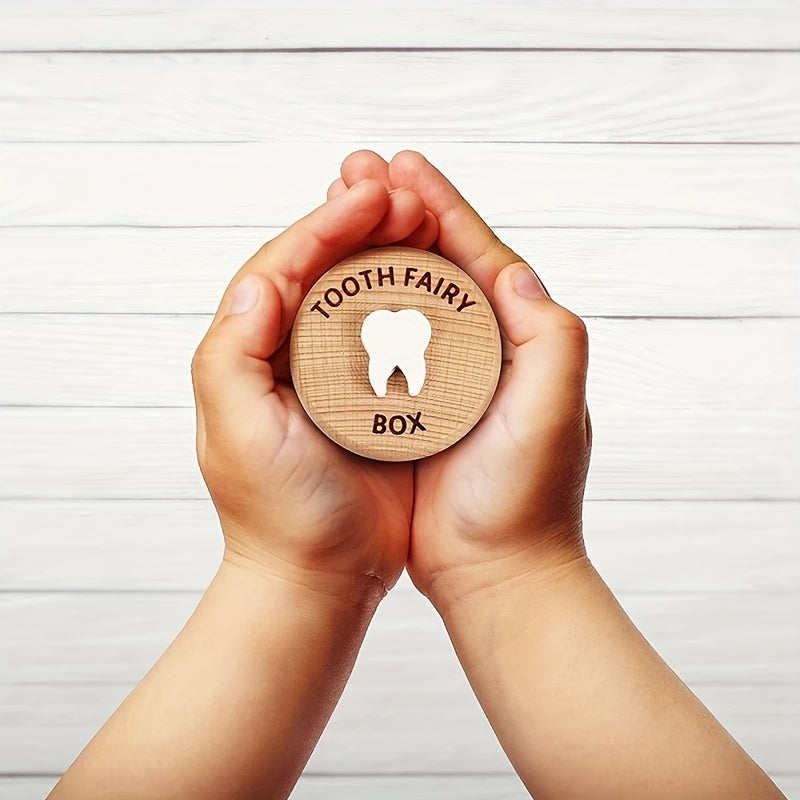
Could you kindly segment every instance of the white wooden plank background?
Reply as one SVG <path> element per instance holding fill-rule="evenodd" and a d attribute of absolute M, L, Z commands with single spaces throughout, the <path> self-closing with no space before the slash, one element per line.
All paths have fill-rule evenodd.
<path fill-rule="evenodd" d="M 588 390 L 593 406 L 623 408 L 762 409 L 799 409 L 800 361 L 792 360 L 800 340 L 800 319 L 705 320 L 587 319 L 593 360 Z M 193 406 L 189 365 L 195 347 L 209 326 L 212 315 L 190 316 L 142 315 L 80 315 L 0 315 L 0 339 L 18 344 L 0 352 L 0 405 L 49 406 Z"/>
<path fill-rule="evenodd" d="M 336 177 L 342 154 L 360 147 L 372 147 L 388 157 L 407 146 L 422 148 L 447 173 L 459 176 L 459 183 L 492 225 L 579 227 L 796 227 L 800 225 L 800 147 L 788 145 L 678 145 L 475 143 L 363 142 L 159 143 L 8 144 L 1 176 L 6 188 L 0 199 L 0 220 L 9 225 L 153 225 L 164 226 L 251 225 L 286 225 L 322 201 L 326 185 Z"/>
<path fill-rule="evenodd" d="M 446 691 L 404 684 L 400 668 L 395 683 L 384 682 L 382 689 L 355 691 L 348 687 L 309 764 L 309 771 L 331 775 L 347 774 L 347 764 L 358 763 L 360 774 L 437 773 L 493 773 L 510 771 L 508 763 L 466 682 L 454 669 Z M 124 698 L 132 684 L 97 684 L 60 685 L 0 685 L 0 700 L 5 710 L 0 722 L 0 740 L 4 744 L 0 764 L 6 773 L 54 773 L 65 768 L 74 754 L 92 735 L 98 714 L 105 719 Z M 790 772 L 796 767 L 795 727 L 800 701 L 797 684 L 748 687 L 715 684 L 690 687 L 766 768 L 777 773 Z M 331 781 L 330 794 L 338 797 L 335 780 Z M 353 673 L 352 686 L 359 680 L 359 673 Z"/>
<path fill-rule="evenodd" d="M 0 73 L 24 76 L 24 84 L 4 94 L 0 108 L 6 119 L 1 137 L 18 141 L 259 141 L 380 140 L 389 134 L 415 140 L 424 129 L 426 141 L 713 142 L 783 142 L 800 140 L 800 110 L 794 101 L 800 53 L 602 53 L 591 52 L 283 53 L 104 54 L 0 55 Z"/>
<path fill-rule="evenodd" d="M 111 592 L 38 592 L 7 593 L 2 599 L 2 616 L 19 622 L 0 644 L 4 683 L 65 683 L 96 682 L 133 683 L 158 657 L 196 605 L 199 595 L 195 592 Z M 679 673 L 692 683 L 759 684 L 790 683 L 800 660 L 800 641 L 791 635 L 800 616 L 800 598 L 790 592 L 737 593 L 721 592 L 646 592 L 620 593 L 620 600 L 658 650 L 664 654 Z M 381 606 L 364 649 L 356 691 L 382 691 L 392 664 L 402 667 L 403 679 L 430 690 L 446 692 L 456 663 L 439 618 L 429 604 L 405 579 Z M 690 622 L 701 613 L 707 626 L 701 633 Z M 707 629 L 715 630 L 714 639 L 707 639 Z M 56 661 L 47 656 L 54 651 L 60 654 Z"/>
<path fill-rule="evenodd" d="M 622 407 L 593 408 L 594 447 L 587 492 L 589 499 L 730 499 L 800 500 L 798 481 L 800 419 L 796 410 L 753 410 L 633 409 Z M 194 410 L 187 408 L 92 408 L 88 398 L 86 408 L 0 407 L 0 439 L 4 448 L 0 469 L 0 498 L 197 498 L 206 494 L 194 457 Z"/>
<path fill-rule="evenodd" d="M 800 12 L 793 0 L 703 0 L 702 4 L 650 0 L 503 0 L 490 5 L 479 0 L 391 0 L 377 4 L 368 0 L 348 0 L 347 5 L 332 6 L 325 0 L 305 0 L 289 3 L 278 0 L 236 0 L 223 7 L 213 0 L 80 0 L 66 4 L 35 0 L 3 0 L 4 21 L 0 50 L 130 50 L 330 48 L 526 48 L 718 48 L 772 49 L 795 48 L 800 44 Z"/>
<path fill-rule="evenodd" d="M 221 549 L 217 523 L 194 462 L 188 359 L 231 273 L 260 243 L 321 200 L 343 154 L 358 145 L 389 154 L 416 145 L 448 171 L 509 243 L 534 262 L 555 296 L 587 318 L 593 345 L 590 389 L 596 438 L 585 521 L 590 554 L 639 626 L 791 798 L 800 798 L 800 590 L 800 326 L 800 4 L 793 0 L 708 0 L 700 4 L 634 0 L 502 2 L 277 2 L 0 0 L 0 701 L 0 798 L 39 798 L 179 628 L 213 571 Z M 503 798 L 525 797 L 470 693 L 437 618 L 405 577 L 380 610 L 344 699 L 294 796 Z"/>
<path fill-rule="evenodd" d="M 72 500 L 0 500 L 0 516 L 8 531 L 21 534 L 3 538 L 4 551 L 0 563 L 0 591 L 138 591 L 151 590 L 198 591 L 204 588 L 215 570 L 221 551 L 218 521 L 210 500 Z M 796 565 L 800 554 L 800 502 L 693 501 L 587 501 L 584 520 L 590 556 L 614 590 L 625 592 L 793 592 L 797 587 Z M 75 568 L 66 571 L 63 565 L 75 562 Z"/>
<path fill-rule="evenodd" d="M 553 295 L 578 313 L 589 316 L 682 317 L 800 316 L 800 282 L 798 278 L 799 230 L 499 228 L 501 237 L 535 264 Z M 36 227 L 4 229 L 0 238 L 0 261 L 6 281 L 0 296 L 0 312 L 143 313 L 212 313 L 233 271 L 265 242 L 279 233 L 277 228 L 202 228 Z"/>

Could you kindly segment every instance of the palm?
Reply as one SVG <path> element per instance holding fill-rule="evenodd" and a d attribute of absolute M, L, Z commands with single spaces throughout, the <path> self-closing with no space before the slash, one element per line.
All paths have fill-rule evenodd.
<path fill-rule="evenodd" d="M 519 516 L 517 508 L 530 506 L 530 497 L 538 488 L 529 482 L 521 483 L 517 467 L 522 453 L 520 444 L 514 441 L 504 413 L 504 398 L 512 389 L 509 378 L 513 364 L 513 347 L 504 342 L 507 363 L 511 355 L 512 364 L 507 364 L 496 395 L 483 418 L 472 432 L 454 447 L 417 465 L 415 475 L 414 518 L 412 527 L 409 572 L 428 575 L 434 570 L 463 562 L 469 551 L 478 559 L 481 546 L 494 546 Z"/>
<path fill-rule="evenodd" d="M 240 528 L 263 531 L 264 544 L 278 556 L 303 565 L 313 565 L 323 554 L 329 566 L 331 553 L 343 568 L 358 558 L 366 570 L 396 579 L 407 557 L 412 498 L 412 470 L 410 465 L 370 462 L 353 455 L 332 442 L 309 420 L 294 390 L 281 348 L 270 362 L 253 362 L 246 396 L 241 398 L 244 419 L 225 427 L 224 438 L 232 446 L 231 457 L 246 465 L 246 504 L 221 500 L 217 504 L 222 516 Z M 216 468 L 224 473 L 228 458 Z"/>
<path fill-rule="evenodd" d="M 296 516 L 303 520 L 296 528 L 308 537 L 319 531 L 326 531 L 324 546 L 339 548 L 343 554 L 366 548 L 371 556 L 380 560 L 389 572 L 399 574 L 405 562 L 407 553 L 412 501 L 412 470 L 410 465 L 370 462 L 344 450 L 330 440 L 314 426 L 303 410 L 295 393 L 286 386 L 279 390 L 286 413 L 286 425 L 278 431 L 280 444 L 271 463 L 282 477 L 281 497 L 292 496 Z"/>
<path fill-rule="evenodd" d="M 553 425 L 547 414 L 560 401 L 551 389 L 545 356 L 536 352 L 540 345 L 534 340 L 517 347 L 504 338 L 504 369 L 498 389 L 485 415 L 473 431 L 457 445 L 417 466 L 409 565 L 410 575 L 428 576 L 456 564 L 481 563 L 488 553 L 503 553 L 511 558 L 530 544 L 528 531 L 534 530 L 555 533 L 565 522 L 574 523 L 572 509 L 579 508 L 588 457 L 583 411 Z M 526 425 L 520 426 L 520 401 L 524 397 Z M 571 453 L 585 453 L 585 458 L 559 457 Z M 530 386 L 540 386 L 538 393 L 530 393 Z"/>
<path fill-rule="evenodd" d="M 293 319 L 309 287 L 329 266 L 361 249 L 407 239 L 427 247 L 436 235 L 436 226 L 414 192 L 402 191 L 391 194 L 378 181 L 363 181 L 359 186 L 320 207 L 261 248 L 241 269 L 224 295 L 217 314 L 192 363 L 198 412 L 198 453 L 203 474 L 221 518 L 229 550 L 277 564 L 288 564 L 322 576 L 343 573 L 376 575 L 388 586 L 395 581 L 407 557 L 412 497 L 412 470 L 409 465 L 373 464 L 334 446 L 308 419 L 299 402 L 289 375 L 286 343 Z M 248 297 L 248 307 L 234 309 L 235 297 Z M 235 291 L 242 286 L 251 286 L 244 294 Z"/>

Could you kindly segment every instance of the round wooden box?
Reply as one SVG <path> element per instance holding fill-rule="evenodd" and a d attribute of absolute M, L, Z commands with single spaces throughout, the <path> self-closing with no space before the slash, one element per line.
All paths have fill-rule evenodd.
<path fill-rule="evenodd" d="M 496 389 L 501 365 L 501 340 L 492 308 L 475 282 L 454 264 L 430 252 L 404 247 L 386 247 L 361 252 L 337 264 L 316 282 L 301 305 L 293 327 L 290 351 L 292 379 L 301 403 L 312 420 L 330 438 L 353 453 L 379 460 L 404 461 L 430 456 L 450 446 L 467 434 L 483 415 Z"/>

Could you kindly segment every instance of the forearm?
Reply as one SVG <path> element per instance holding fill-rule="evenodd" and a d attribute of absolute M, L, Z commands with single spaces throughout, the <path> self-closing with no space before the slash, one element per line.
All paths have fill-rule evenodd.
<path fill-rule="evenodd" d="M 781 793 L 645 641 L 587 560 L 580 559 L 541 573 L 519 567 L 514 574 L 449 603 L 440 602 L 440 610 L 470 682 L 513 765 L 536 800 L 593 800 L 603 798 L 630 800 L 737 798 L 782 798 Z"/>
<path fill-rule="evenodd" d="M 380 586 L 354 586 L 349 600 L 314 592 L 296 582 L 259 573 L 225 561 L 189 621 L 167 651 L 77 759 L 53 791 L 52 800 L 103 798 L 109 800 L 143 798 L 284 798 L 289 794 L 338 700 L 380 595 Z"/>

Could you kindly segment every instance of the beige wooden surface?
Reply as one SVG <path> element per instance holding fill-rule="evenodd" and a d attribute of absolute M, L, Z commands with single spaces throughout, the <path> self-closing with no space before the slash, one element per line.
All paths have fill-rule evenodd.
<path fill-rule="evenodd" d="M 699 4 L 654 0 L 540 0 L 347 3 L 183 0 L 0 0 L 0 799 L 39 798 L 173 637 L 213 572 L 221 547 L 216 521 L 194 461 L 189 359 L 231 274 L 263 241 L 321 200 L 342 156 L 359 145 L 387 154 L 417 146 L 444 168 L 506 240 L 535 264 L 552 294 L 586 318 L 591 340 L 590 396 L 596 440 L 585 509 L 589 553 L 647 637 L 792 798 L 800 798 L 800 201 L 800 4 L 795 0 L 706 0 Z M 435 614 L 405 578 L 380 610 L 344 697 L 294 797 L 519 799 L 526 796 L 472 697 Z"/>
<path fill-rule="evenodd" d="M 481 418 L 496 390 L 502 362 L 500 331 L 491 306 L 475 281 L 457 266 L 433 253 L 406 247 L 382 247 L 358 253 L 333 266 L 309 290 L 298 311 L 291 334 L 290 347 L 291 378 L 299 400 L 315 425 L 334 441 L 354 453 L 383 461 L 410 461 L 434 455 L 461 440 Z M 383 361 L 388 372 L 372 368 Z"/>

